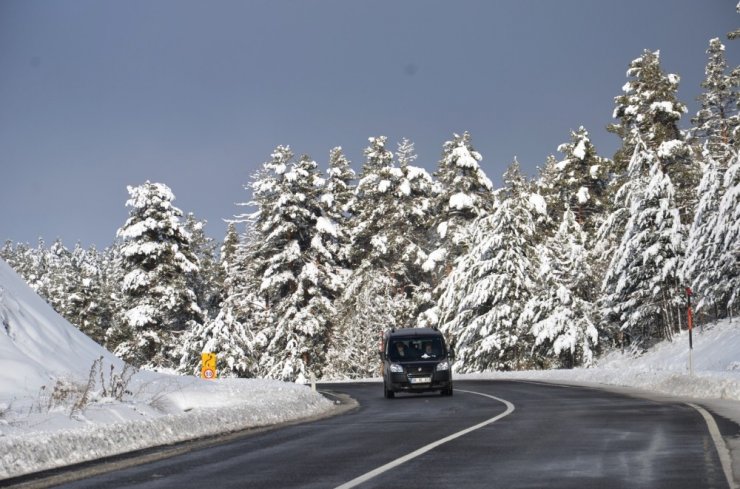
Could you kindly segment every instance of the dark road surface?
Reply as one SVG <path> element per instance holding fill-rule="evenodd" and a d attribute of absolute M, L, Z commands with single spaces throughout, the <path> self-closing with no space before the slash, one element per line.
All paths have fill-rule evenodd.
<path fill-rule="evenodd" d="M 359 408 L 340 416 L 245 436 L 218 446 L 201 449 L 164 460 L 101 475 L 60 486 L 69 489 L 95 488 L 335 488 L 441 439 L 506 413 L 507 405 L 482 393 L 510 402 L 514 410 L 499 419 L 446 442 L 359 484 L 363 488 L 652 488 L 729 488 L 706 424 L 700 413 L 686 404 L 650 401 L 592 389 L 509 381 L 457 381 L 453 398 L 436 395 L 398 395 L 396 399 L 384 399 L 381 384 L 328 384 L 319 389 L 346 393 L 361 403 Z"/>

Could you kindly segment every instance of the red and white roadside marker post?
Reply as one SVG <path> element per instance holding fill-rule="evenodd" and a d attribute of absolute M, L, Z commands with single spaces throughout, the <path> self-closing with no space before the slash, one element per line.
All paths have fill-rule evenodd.
<path fill-rule="evenodd" d="M 691 305 L 691 298 L 693 294 L 692 289 L 686 286 L 687 304 L 687 321 L 689 336 L 689 368 L 690 376 L 693 376 L 693 360 L 692 356 L 693 352 L 693 339 L 692 335 L 693 323 L 693 313 Z"/>

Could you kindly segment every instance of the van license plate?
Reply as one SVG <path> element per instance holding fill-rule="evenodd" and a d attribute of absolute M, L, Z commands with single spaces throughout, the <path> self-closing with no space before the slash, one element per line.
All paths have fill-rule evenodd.
<path fill-rule="evenodd" d="M 430 383 L 432 378 L 428 377 L 413 377 L 409 379 L 412 384 Z"/>

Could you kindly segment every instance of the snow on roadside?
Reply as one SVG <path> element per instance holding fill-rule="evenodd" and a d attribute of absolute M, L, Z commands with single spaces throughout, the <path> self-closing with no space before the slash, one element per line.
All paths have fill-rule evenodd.
<path fill-rule="evenodd" d="M 678 334 L 670 341 L 665 341 L 643 354 L 615 351 L 601 358 L 594 368 L 582 369 L 515 372 L 496 372 L 457 375 L 458 379 L 466 378 L 547 380 L 551 381 L 592 383 L 641 389 L 662 394 L 692 398 L 740 401 L 740 322 L 736 317 L 733 321 L 726 319 L 715 324 L 693 329 L 693 376 L 689 370 L 689 342 L 687 330 Z"/>
<path fill-rule="evenodd" d="M 147 404 L 131 403 L 94 403 L 79 418 L 69 418 L 66 412 L 51 412 L 44 415 L 18 419 L 7 435 L 0 437 L 0 479 L 156 446 L 170 444 L 202 437 L 285 422 L 325 413 L 334 407 L 332 403 L 305 386 L 264 380 L 225 379 L 214 382 L 191 379 L 199 382 L 188 382 L 175 392 L 165 394 L 156 400 L 158 410 Z"/>
<path fill-rule="evenodd" d="M 334 404 L 306 386 L 269 380 L 243 379 L 221 379 L 213 381 L 144 371 L 134 374 L 127 386 L 128 394 L 116 397 L 110 394 L 111 374 L 123 374 L 123 362 L 87 337 L 51 309 L 4 261 L 0 260 L 0 480 L 25 474 L 149 447 L 321 415 L 333 409 Z M 90 376 L 91 366 L 98 360 L 102 366 L 94 376 Z"/>

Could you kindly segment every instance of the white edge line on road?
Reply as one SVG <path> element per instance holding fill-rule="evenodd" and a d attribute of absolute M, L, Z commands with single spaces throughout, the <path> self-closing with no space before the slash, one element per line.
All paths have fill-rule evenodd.
<path fill-rule="evenodd" d="M 712 415 L 703 408 L 692 403 L 685 403 L 699 412 L 704 418 L 709 430 L 711 436 L 716 447 L 723 470 L 729 486 L 732 489 L 737 489 L 738 487 L 733 478 L 731 457 L 728 449 L 722 437 L 718 427 Z"/>
<path fill-rule="evenodd" d="M 336 487 L 336 489 L 347 489 L 355 487 L 389 470 L 413 459 L 441 445 L 495 422 L 504 417 L 512 413 L 515 409 L 514 405 L 510 402 L 494 396 L 477 392 L 457 389 L 456 392 L 462 392 L 479 395 L 493 399 L 506 405 L 507 409 L 502 413 L 485 421 L 453 434 L 422 447 L 404 456 L 390 462 L 341 485 Z"/>

